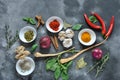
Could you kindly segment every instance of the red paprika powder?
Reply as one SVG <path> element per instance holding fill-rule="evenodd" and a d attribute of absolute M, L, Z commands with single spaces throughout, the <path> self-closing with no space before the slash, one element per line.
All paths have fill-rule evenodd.
<path fill-rule="evenodd" d="M 49 25 L 51 29 L 54 29 L 52 30 L 57 31 L 59 28 L 60 24 L 56 19 L 52 21 L 52 23 L 51 21 Z"/>

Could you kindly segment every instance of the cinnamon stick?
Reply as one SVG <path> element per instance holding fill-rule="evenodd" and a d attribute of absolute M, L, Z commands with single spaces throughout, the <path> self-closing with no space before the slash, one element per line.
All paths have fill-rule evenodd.
<path fill-rule="evenodd" d="M 54 47 L 56 48 L 54 49 L 57 49 L 54 38 L 51 36 L 50 37 L 50 38 Z"/>
<path fill-rule="evenodd" d="M 57 37 L 54 35 L 54 39 L 56 48 L 58 49 L 59 48 L 58 41 Z"/>

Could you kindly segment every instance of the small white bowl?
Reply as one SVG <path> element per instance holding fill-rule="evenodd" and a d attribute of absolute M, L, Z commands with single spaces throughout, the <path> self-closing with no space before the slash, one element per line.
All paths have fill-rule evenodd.
<path fill-rule="evenodd" d="M 21 41 L 25 43 L 29 43 L 35 40 L 35 39 L 37 35 L 36 29 L 30 26 L 26 26 L 22 28 L 19 33 L 19 37 Z M 27 41 L 24 36 L 25 32 L 29 31 L 29 30 L 33 31 L 34 35 L 32 40 L 31 41 Z"/>
<path fill-rule="evenodd" d="M 90 46 L 91 45 L 96 41 L 96 35 L 94 31 L 90 29 L 86 28 L 87 29 L 83 29 L 79 32 L 78 36 L 78 40 L 79 38 L 80 43 L 86 46 Z M 91 36 L 91 40 L 89 42 L 85 42 L 81 40 L 81 36 L 83 32 L 88 32 Z"/>
<path fill-rule="evenodd" d="M 18 60 L 16 64 L 16 70 L 20 75 L 25 76 L 29 75 L 30 74 L 34 71 L 35 67 L 35 63 L 33 59 L 30 57 L 24 57 L 26 58 L 22 60 Z M 30 70 L 23 71 L 20 66 L 20 63 L 24 61 L 24 60 L 28 60 L 30 62 L 31 66 Z"/>
<path fill-rule="evenodd" d="M 53 33 L 56 33 L 60 31 L 61 29 L 62 31 L 63 25 L 63 21 L 60 17 L 54 16 L 50 17 L 46 22 L 46 27 L 48 30 L 49 31 Z M 59 29 L 56 31 L 54 31 L 54 30 L 50 28 L 49 23 L 50 25 L 50 22 L 54 21 L 52 20 L 57 20 L 60 24 Z"/>

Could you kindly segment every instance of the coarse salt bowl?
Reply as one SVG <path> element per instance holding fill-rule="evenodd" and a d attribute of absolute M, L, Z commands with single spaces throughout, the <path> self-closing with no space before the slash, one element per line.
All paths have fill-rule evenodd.
<path fill-rule="evenodd" d="M 56 33 L 60 31 L 61 29 L 62 31 L 63 25 L 63 21 L 60 17 L 54 16 L 50 17 L 46 22 L 46 26 L 47 30 L 53 33 Z M 60 28 L 56 31 L 52 29 L 51 30 L 50 23 L 55 20 L 56 20 L 60 23 L 58 24 L 60 24 L 58 28 Z"/>
<path fill-rule="evenodd" d="M 94 44 L 94 43 L 96 40 L 96 35 L 94 31 L 90 29 L 86 28 L 87 29 L 83 29 L 79 32 L 78 37 L 78 41 L 79 39 L 80 43 L 86 46 L 90 46 L 90 45 Z M 82 35 L 84 32 L 90 33 L 89 34 L 91 39 L 89 40 L 91 41 L 86 42 L 81 39 Z"/>
<path fill-rule="evenodd" d="M 30 26 L 26 26 L 22 28 L 19 33 L 19 37 L 22 42 L 26 43 L 30 43 L 35 40 L 35 39 L 37 35 L 36 29 Z M 25 33 L 28 31 L 33 31 L 33 38 L 29 41 L 28 42 L 25 38 Z"/>
<path fill-rule="evenodd" d="M 25 59 L 21 59 L 17 61 L 16 66 L 16 70 L 20 75 L 25 76 L 29 75 L 30 74 L 34 71 L 35 67 L 35 63 L 33 59 L 30 57 L 25 57 Z M 23 70 L 20 65 L 20 63 L 21 63 L 25 60 L 27 60 L 29 62 L 30 68 L 29 70 Z"/>

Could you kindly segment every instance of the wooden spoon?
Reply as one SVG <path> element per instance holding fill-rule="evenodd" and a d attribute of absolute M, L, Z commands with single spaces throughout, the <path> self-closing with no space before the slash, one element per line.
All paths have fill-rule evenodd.
<path fill-rule="evenodd" d="M 106 39 L 99 43 L 89 47 L 85 49 L 79 51 L 79 52 L 72 56 L 67 58 L 61 59 L 60 58 L 60 63 L 62 63 L 62 64 L 70 61 L 74 59 L 80 55 L 81 54 L 85 52 L 86 51 L 98 46 L 102 45 L 107 39 L 106 37 Z"/>

